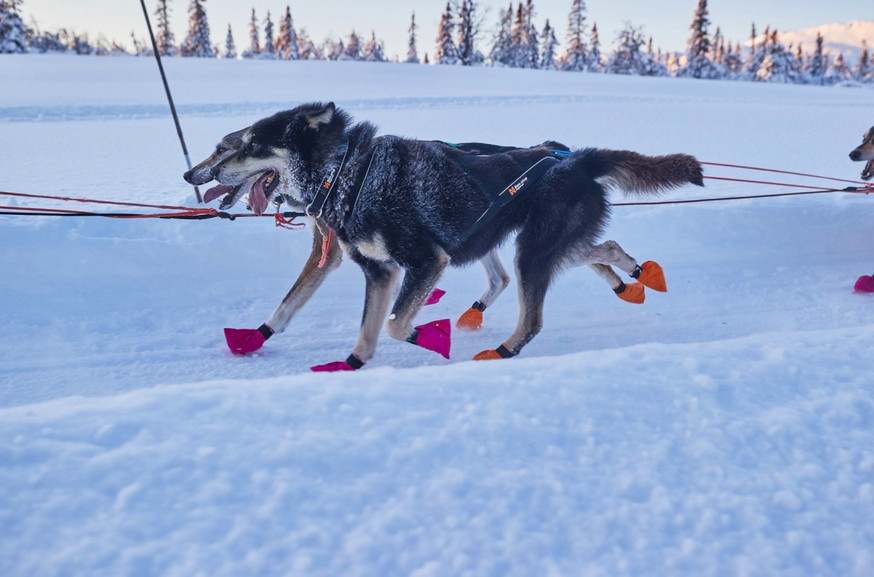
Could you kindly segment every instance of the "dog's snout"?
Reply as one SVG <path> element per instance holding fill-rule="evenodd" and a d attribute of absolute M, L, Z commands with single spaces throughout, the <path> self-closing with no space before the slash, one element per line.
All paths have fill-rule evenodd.
<path fill-rule="evenodd" d="M 861 159 L 861 152 L 857 149 L 856 149 L 849 153 L 850 160 L 857 161 Z"/>
<path fill-rule="evenodd" d="M 183 174 L 183 179 L 190 184 L 193 184 L 191 179 L 192 177 L 193 169 L 190 169 Z"/>

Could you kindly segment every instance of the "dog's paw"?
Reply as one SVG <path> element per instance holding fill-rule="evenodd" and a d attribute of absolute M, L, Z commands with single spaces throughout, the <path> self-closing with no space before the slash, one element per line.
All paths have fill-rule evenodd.
<path fill-rule="evenodd" d="M 627 284 L 622 282 L 617 286 L 612 289 L 621 300 L 635 304 L 642 304 L 645 299 L 645 291 L 643 283 L 633 283 Z"/>
<path fill-rule="evenodd" d="M 859 277 L 855 283 L 854 288 L 855 292 L 874 293 L 874 276 L 862 275 L 864 276 Z"/>
<path fill-rule="evenodd" d="M 225 328 L 224 332 L 227 344 L 230 350 L 235 354 L 241 355 L 250 353 L 260 349 L 268 338 L 274 334 L 273 329 L 263 323 L 258 329 L 239 329 Z"/>
<path fill-rule="evenodd" d="M 416 345 L 431 351 L 436 352 L 445 358 L 449 359 L 451 343 L 451 324 L 449 319 L 443 319 L 415 327 L 416 332 L 414 340 L 410 340 Z"/>
<path fill-rule="evenodd" d="M 475 308 L 472 307 L 463 313 L 456 323 L 456 327 L 461 330 L 475 331 L 481 329 L 483 321 L 483 312 Z"/>
<path fill-rule="evenodd" d="M 495 360 L 512 358 L 516 353 L 512 352 L 503 344 L 497 348 L 499 349 L 482 351 L 473 357 L 473 360 L 477 361 L 488 360 Z"/>
<path fill-rule="evenodd" d="M 642 284 L 646 287 L 661 292 L 667 292 L 666 283 L 662 267 L 656 261 L 647 261 L 638 267 L 640 271 L 636 278 Z"/>
<path fill-rule="evenodd" d="M 311 371 L 316 372 L 329 372 L 352 371 L 357 370 L 345 361 L 335 361 L 337 362 L 326 363 L 328 364 L 319 365 L 311 367 Z"/>
<path fill-rule="evenodd" d="M 352 371 L 359 369 L 364 366 L 365 363 L 353 352 L 345 361 L 338 361 L 311 367 L 311 371 L 316 372 L 329 372 Z"/>

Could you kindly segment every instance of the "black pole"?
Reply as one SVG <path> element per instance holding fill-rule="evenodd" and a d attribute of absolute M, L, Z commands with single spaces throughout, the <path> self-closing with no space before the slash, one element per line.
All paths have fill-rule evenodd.
<path fill-rule="evenodd" d="M 168 82 L 164 71 L 156 40 L 154 35 L 145 3 L 145 0 L 140 0 L 147 25 L 154 53 L 159 69 L 167 97 L 176 128 L 188 169 L 190 170 L 192 166 L 187 148 L 184 139 L 181 127 L 172 97 Z M 198 203 L 202 203 L 202 199 L 198 187 L 194 186 L 195 195 Z"/>

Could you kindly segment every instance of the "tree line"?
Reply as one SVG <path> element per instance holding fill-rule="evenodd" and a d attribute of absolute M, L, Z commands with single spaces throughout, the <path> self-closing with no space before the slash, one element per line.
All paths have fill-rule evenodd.
<path fill-rule="evenodd" d="M 477 0 L 449 0 L 441 14 L 431 60 L 426 52 L 420 60 L 417 45 L 418 27 L 413 13 L 410 20 L 407 52 L 400 62 L 468 66 L 490 66 L 583 72 L 830 85 L 847 81 L 874 82 L 874 60 L 865 44 L 857 63 L 847 62 L 841 52 L 833 56 L 824 50 L 824 38 L 818 34 L 812 51 L 780 42 L 778 31 L 767 26 L 759 35 L 753 22 L 747 46 L 725 39 L 718 26 L 712 35 L 706 0 L 696 0 L 685 53 L 667 52 L 653 48 L 653 39 L 644 35 L 643 29 L 628 22 L 613 40 L 611 50 L 603 50 L 596 21 L 589 25 L 585 0 L 571 0 L 563 44 L 556 38 L 556 30 L 547 19 L 541 28 L 536 23 L 534 0 L 524 0 L 501 11 L 492 38 L 484 40 L 484 23 Z M 313 60 L 389 61 L 382 42 L 372 30 L 368 38 L 354 31 L 347 37 L 315 43 L 304 28 L 296 29 L 289 4 L 276 25 L 269 11 L 261 20 L 253 7 L 247 26 L 247 40 L 240 51 L 229 23 L 223 44 L 212 43 L 204 0 L 189 0 L 187 35 L 178 43 L 170 27 L 170 0 L 158 0 L 154 15 L 158 53 L 164 56 Z M 130 54 L 129 50 L 102 37 L 92 43 L 87 36 L 63 29 L 55 32 L 41 31 L 36 24 L 24 25 L 19 14 L 23 0 L 0 0 L 0 53 L 70 51 L 80 54 Z M 152 46 L 132 35 L 134 55 L 152 55 Z M 484 42 L 490 45 L 486 53 L 479 48 Z"/>

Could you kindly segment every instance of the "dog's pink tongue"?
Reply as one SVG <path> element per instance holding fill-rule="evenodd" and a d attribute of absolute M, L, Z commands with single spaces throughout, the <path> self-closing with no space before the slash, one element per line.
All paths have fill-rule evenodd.
<path fill-rule="evenodd" d="M 869 160 L 866 164 L 861 174 L 862 179 L 867 180 L 871 179 L 874 174 L 874 160 Z"/>
<path fill-rule="evenodd" d="M 210 202 L 232 191 L 232 187 L 225 185 L 220 184 L 207 190 L 204 194 L 203 198 L 203 202 L 206 203 Z"/>
<path fill-rule="evenodd" d="M 259 216 L 265 213 L 269 204 L 264 186 L 264 182 L 268 175 L 264 175 L 263 177 L 259 178 L 253 186 L 249 194 L 249 206 L 254 213 Z"/>

